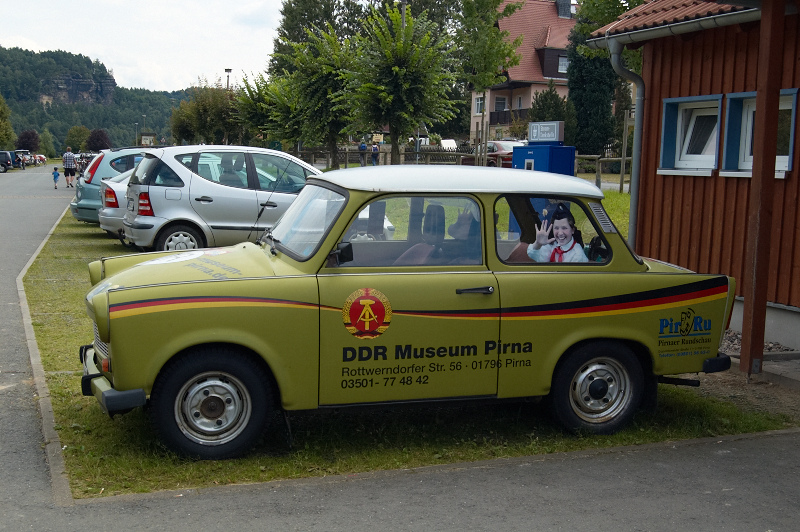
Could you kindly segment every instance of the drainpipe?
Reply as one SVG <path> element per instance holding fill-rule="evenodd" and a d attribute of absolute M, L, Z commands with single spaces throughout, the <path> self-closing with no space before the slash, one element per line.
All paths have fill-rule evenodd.
<path fill-rule="evenodd" d="M 611 62 L 613 70 L 622 78 L 634 83 L 636 88 L 636 97 L 633 146 L 632 151 L 630 193 L 631 197 L 630 202 L 631 206 L 630 213 L 628 235 L 628 241 L 635 251 L 636 247 L 636 229 L 638 217 L 639 189 L 641 164 L 642 138 L 645 92 L 644 80 L 636 73 L 624 67 L 621 55 L 624 48 L 623 44 L 617 40 L 611 39 L 606 42 L 611 55 Z"/>

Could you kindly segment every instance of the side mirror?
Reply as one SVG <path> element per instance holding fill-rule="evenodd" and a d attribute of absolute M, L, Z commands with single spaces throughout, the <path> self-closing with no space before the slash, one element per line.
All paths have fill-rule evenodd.
<path fill-rule="evenodd" d="M 332 251 L 330 255 L 330 258 L 335 260 L 337 265 L 344 263 L 353 261 L 353 252 L 352 245 L 349 241 L 347 242 L 341 242 L 337 244 L 336 250 Z"/>

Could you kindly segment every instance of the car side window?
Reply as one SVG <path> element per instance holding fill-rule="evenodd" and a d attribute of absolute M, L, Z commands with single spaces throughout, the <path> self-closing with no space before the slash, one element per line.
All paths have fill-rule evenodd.
<path fill-rule="evenodd" d="M 197 165 L 197 174 L 204 179 L 223 185 L 238 188 L 248 188 L 247 165 L 246 154 L 242 152 L 229 152 L 203 152 L 199 154 Z"/>
<path fill-rule="evenodd" d="M 257 189 L 262 190 L 286 193 L 297 193 L 304 187 L 308 173 L 303 167 L 288 159 L 277 155 L 253 153 L 252 158 L 257 177 Z"/>
<path fill-rule="evenodd" d="M 184 183 L 176 173 L 166 164 L 161 164 L 156 171 L 155 175 L 151 177 L 151 185 L 169 187 L 183 187 Z"/>
<path fill-rule="evenodd" d="M 128 155 L 120 157 L 111 160 L 109 164 L 112 169 L 117 172 L 120 173 L 124 172 L 132 168 L 136 164 L 132 164 Z"/>
<path fill-rule="evenodd" d="M 610 248 L 598 231 L 592 214 L 584 210 L 580 204 L 565 198 L 537 195 L 511 194 L 499 198 L 495 205 L 495 231 L 497 255 L 506 264 L 527 265 L 534 263 L 560 263 L 564 264 L 587 263 L 607 263 L 610 259 Z"/>
<path fill-rule="evenodd" d="M 340 263 L 340 267 L 386 267 L 478 265 L 483 263 L 482 228 L 480 209 L 472 198 L 461 196 L 446 197 L 400 196 L 380 199 L 365 206 L 350 224 L 342 239 L 342 243 L 350 242 L 353 252 L 353 261 Z"/>

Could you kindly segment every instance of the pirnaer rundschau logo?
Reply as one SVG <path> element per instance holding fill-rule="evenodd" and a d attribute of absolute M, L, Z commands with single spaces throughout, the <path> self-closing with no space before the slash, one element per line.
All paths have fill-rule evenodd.
<path fill-rule="evenodd" d="M 392 315 L 391 305 L 387 297 L 379 291 L 371 288 L 362 288 L 349 295 L 342 309 L 342 316 L 345 327 L 351 334 L 360 339 L 372 339 L 380 335 L 388 329 Z"/>
<path fill-rule="evenodd" d="M 669 318 L 661 318 L 659 321 L 659 345 L 668 345 L 677 344 L 678 341 L 669 342 L 664 339 L 684 337 L 680 343 L 705 343 L 710 340 L 704 339 L 700 339 L 692 340 L 685 337 L 699 337 L 709 336 L 712 326 L 711 320 L 698 316 L 692 308 L 688 308 L 684 311 L 681 311 L 679 319 Z"/>

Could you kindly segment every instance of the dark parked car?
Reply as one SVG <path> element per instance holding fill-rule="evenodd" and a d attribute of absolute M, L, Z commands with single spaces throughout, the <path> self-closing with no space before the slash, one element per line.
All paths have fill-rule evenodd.
<path fill-rule="evenodd" d="M 0 151 L 0 173 L 5 173 L 9 169 L 13 167 L 14 156 L 11 152 L 5 151 Z"/>

